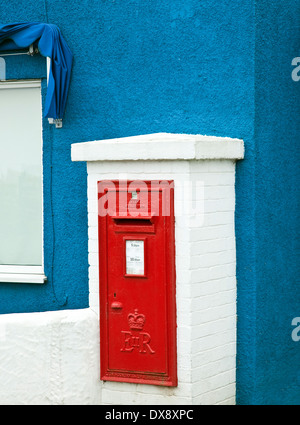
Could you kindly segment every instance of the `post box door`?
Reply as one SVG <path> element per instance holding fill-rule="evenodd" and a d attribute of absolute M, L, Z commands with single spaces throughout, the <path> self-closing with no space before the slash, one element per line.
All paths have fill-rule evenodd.
<path fill-rule="evenodd" d="M 115 214 L 108 214 L 103 217 L 99 216 L 99 258 L 100 280 L 100 318 L 101 340 L 101 379 L 108 380 L 131 382 L 173 386 L 177 386 L 176 361 L 176 316 L 175 293 L 175 256 L 174 233 L 173 189 L 170 184 L 165 187 L 147 182 L 147 186 L 140 190 L 137 196 L 137 201 L 144 196 L 143 214 L 132 216 L 124 206 L 117 205 Z M 126 199 L 127 207 L 132 200 L 132 193 L 127 190 L 128 186 L 124 187 L 116 182 L 117 199 Z M 170 202 L 170 214 L 166 216 L 161 215 L 162 202 Z M 114 189 L 108 188 L 105 194 L 108 203 L 116 196 Z M 157 197 L 156 205 L 150 204 L 153 196 Z"/>

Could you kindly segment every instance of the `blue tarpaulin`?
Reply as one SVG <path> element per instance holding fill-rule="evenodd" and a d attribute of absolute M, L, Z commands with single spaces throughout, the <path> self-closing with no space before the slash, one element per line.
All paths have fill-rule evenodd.
<path fill-rule="evenodd" d="M 61 34 L 60 30 L 56 25 L 43 23 L 12 23 L 14 24 L 0 25 L 0 56 L 2 51 L 8 51 L 26 48 L 33 44 L 38 48 L 41 55 L 51 58 L 51 62 L 45 106 L 45 110 L 44 117 L 62 120 L 66 104 L 70 81 L 73 56 L 71 51 Z"/>

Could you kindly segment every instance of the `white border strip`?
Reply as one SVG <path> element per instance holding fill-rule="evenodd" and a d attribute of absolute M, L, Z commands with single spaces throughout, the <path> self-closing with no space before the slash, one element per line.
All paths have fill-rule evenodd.
<path fill-rule="evenodd" d="M 39 79 L 37 80 L 11 80 L 1 81 L 0 84 L 0 89 L 10 89 L 29 88 L 41 88 L 41 80 Z"/>
<path fill-rule="evenodd" d="M 14 274 L 10 273 L 6 274 L 4 273 L 0 273 L 0 282 L 3 283 L 18 283 L 39 284 L 44 284 L 47 279 L 47 277 L 43 274 Z"/>

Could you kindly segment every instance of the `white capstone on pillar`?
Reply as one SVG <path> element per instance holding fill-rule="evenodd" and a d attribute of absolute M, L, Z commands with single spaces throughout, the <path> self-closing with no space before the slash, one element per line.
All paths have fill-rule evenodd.
<path fill-rule="evenodd" d="M 82 143 L 72 145 L 72 161 L 87 161 L 88 183 L 89 267 L 90 308 L 99 314 L 99 296 L 97 182 L 103 180 L 174 180 L 175 190 L 176 293 L 177 311 L 177 333 L 178 387 L 170 388 L 156 386 L 105 381 L 102 385 L 102 404 L 234 404 L 236 387 L 236 261 L 234 217 L 235 211 L 235 161 L 244 158 L 244 145 L 242 140 L 207 136 L 159 133 L 147 135 Z"/>

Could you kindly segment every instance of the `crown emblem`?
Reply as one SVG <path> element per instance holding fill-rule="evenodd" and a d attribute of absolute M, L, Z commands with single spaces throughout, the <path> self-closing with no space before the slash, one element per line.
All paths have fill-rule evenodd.
<path fill-rule="evenodd" d="M 135 330 L 142 330 L 144 326 L 145 322 L 145 315 L 138 313 L 138 309 L 135 309 L 134 313 L 130 313 L 128 316 L 128 321 L 130 329 Z"/>

